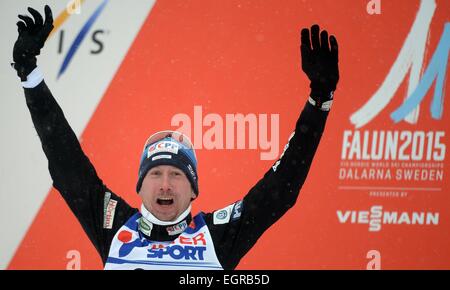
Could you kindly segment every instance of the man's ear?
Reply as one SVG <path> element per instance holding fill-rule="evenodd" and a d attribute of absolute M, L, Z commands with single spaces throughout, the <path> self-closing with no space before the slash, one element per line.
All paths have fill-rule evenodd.
<path fill-rule="evenodd" d="M 191 190 L 191 201 L 195 200 L 197 197 L 197 196 L 193 190 Z"/>

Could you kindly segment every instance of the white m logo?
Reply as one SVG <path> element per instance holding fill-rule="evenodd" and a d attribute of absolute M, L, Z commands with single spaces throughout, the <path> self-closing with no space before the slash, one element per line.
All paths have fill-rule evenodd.
<path fill-rule="evenodd" d="M 421 80 L 420 76 L 422 69 L 427 38 L 433 16 L 436 9 L 436 5 L 435 0 L 422 0 L 420 6 L 416 19 L 406 40 L 395 62 L 383 83 L 371 98 L 357 111 L 351 115 L 350 120 L 353 125 L 357 128 L 361 127 L 367 124 L 381 112 L 391 100 L 410 69 L 410 75 L 407 95 L 403 104 L 391 114 L 391 118 L 396 122 L 403 120 L 413 124 L 417 122 L 420 104 L 436 79 L 436 84 L 435 91 L 431 107 L 431 114 L 434 119 L 440 119 L 442 116 L 444 85 L 448 59 L 448 53 L 450 46 L 450 22 L 445 24 L 444 31 L 434 54 Z"/>

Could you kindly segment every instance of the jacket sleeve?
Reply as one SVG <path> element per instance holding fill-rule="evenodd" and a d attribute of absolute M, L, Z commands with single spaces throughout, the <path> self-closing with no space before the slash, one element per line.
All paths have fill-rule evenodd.
<path fill-rule="evenodd" d="M 60 193 L 78 220 L 105 263 L 111 242 L 116 232 L 137 210 L 132 208 L 123 200 L 109 190 L 98 176 L 93 166 L 83 151 L 75 134 L 69 125 L 62 111 L 43 80 L 39 85 L 33 88 L 24 88 L 26 101 L 36 130 L 41 141 L 43 150 L 48 160 L 48 168 L 53 181 L 53 185 Z"/>
<path fill-rule="evenodd" d="M 328 113 L 317 109 L 307 102 L 296 124 L 295 131 L 291 136 L 281 156 L 258 183 L 254 186 L 242 200 L 222 210 L 207 214 L 205 218 L 211 233 L 215 246 L 216 253 L 224 269 L 234 269 L 238 264 L 240 260 L 253 246 L 262 234 L 295 204 L 300 190 L 306 178 L 324 129 Z M 225 216 L 229 216 L 224 221 L 219 220 Z"/>

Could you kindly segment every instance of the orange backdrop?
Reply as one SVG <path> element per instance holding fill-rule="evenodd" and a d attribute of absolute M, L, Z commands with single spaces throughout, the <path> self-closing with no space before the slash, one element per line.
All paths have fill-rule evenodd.
<path fill-rule="evenodd" d="M 416 124 L 394 123 L 388 115 L 403 103 L 409 81 L 404 81 L 386 108 L 364 127 L 357 129 L 350 121 L 350 116 L 369 100 L 383 82 L 396 59 L 416 17 L 421 1 L 382 1 L 381 15 L 369 15 L 366 10 L 367 1 L 360 0 L 280 1 L 173 1 L 157 1 L 82 136 L 82 145 L 103 181 L 115 192 L 138 208 L 139 199 L 135 191 L 139 158 L 143 143 L 150 134 L 159 130 L 178 128 L 170 123 L 175 114 L 185 113 L 194 121 L 194 106 L 201 106 L 203 116 L 216 113 L 225 121 L 226 114 L 279 114 L 279 155 L 309 94 L 309 81 L 301 70 L 299 43 L 301 28 L 317 23 L 337 37 L 340 47 L 340 79 L 333 106 L 319 149 L 297 203 L 279 222 L 272 226 L 240 263 L 238 269 L 348 269 L 365 269 L 370 260 L 366 256 L 371 249 L 380 252 L 382 269 L 450 268 L 449 184 L 447 160 L 436 162 L 443 166 L 444 180 L 432 181 L 382 180 L 351 180 L 339 177 L 344 131 L 446 131 L 450 120 L 445 101 L 442 119 L 432 119 L 429 108 L 434 92 L 434 86 L 426 95 Z M 57 191 L 52 189 L 10 264 L 11 269 L 34 268 L 66 268 L 68 250 L 75 249 L 81 253 L 82 269 L 102 269 L 100 258 Z M 249 149 L 247 144 L 245 149 L 198 149 L 200 197 L 194 204 L 194 212 L 215 210 L 242 198 L 276 160 L 260 160 L 262 148 Z M 368 211 L 375 205 L 383 206 L 383 211 L 439 213 L 439 224 L 382 224 L 379 231 L 369 231 L 367 223 L 340 222 L 337 211 Z M 430 27 L 424 62 L 425 70 L 438 44 L 449 16 L 449 1 L 436 0 L 437 6 Z M 404 190 L 404 197 L 382 197 L 370 195 L 370 190 L 346 189 L 342 186 L 355 186 L 424 188 L 424 190 Z M 205 133 L 210 126 L 195 125 Z M 446 134 L 440 141 L 446 146 L 449 140 Z"/>

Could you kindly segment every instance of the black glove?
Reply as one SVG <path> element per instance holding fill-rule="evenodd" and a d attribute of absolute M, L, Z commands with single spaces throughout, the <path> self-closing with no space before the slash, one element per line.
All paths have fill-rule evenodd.
<path fill-rule="evenodd" d="M 34 18 L 34 22 L 32 17 L 20 15 L 18 16 L 22 21 L 17 22 L 19 35 L 14 45 L 13 52 L 13 58 L 14 62 L 12 65 L 16 70 L 18 75 L 22 81 L 26 80 L 28 75 L 36 68 L 36 56 L 40 54 L 40 50 L 43 46 L 48 36 L 53 28 L 53 19 L 50 7 L 46 4 L 45 9 L 45 22 L 39 12 L 28 6 L 28 10 Z"/>
<path fill-rule="evenodd" d="M 334 92 L 339 79 L 338 60 L 338 46 L 336 38 L 333 35 L 329 37 L 327 31 L 323 30 L 319 35 L 320 29 L 318 25 L 313 25 L 311 28 L 311 40 L 310 37 L 310 31 L 306 28 L 301 31 L 301 45 L 302 69 L 307 75 L 311 82 L 310 86 L 311 90 L 311 97 L 315 102 L 317 107 L 321 107 L 324 102 L 332 100 Z"/>

